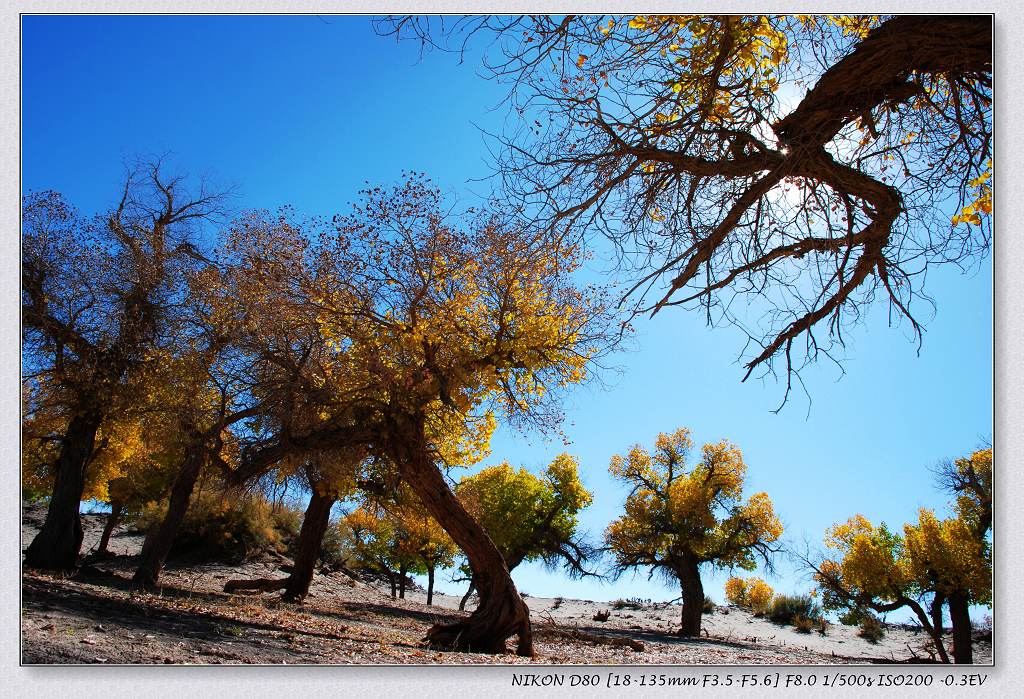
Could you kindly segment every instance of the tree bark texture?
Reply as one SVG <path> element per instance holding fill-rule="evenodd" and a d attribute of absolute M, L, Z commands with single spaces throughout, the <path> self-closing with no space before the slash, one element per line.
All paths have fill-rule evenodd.
<path fill-rule="evenodd" d="M 680 582 L 682 597 L 681 623 L 679 635 L 686 637 L 696 637 L 700 635 L 704 600 L 704 592 L 697 563 L 688 561 L 678 568 L 676 572 Z"/>
<path fill-rule="evenodd" d="M 435 565 L 428 565 L 428 578 L 427 597 L 426 604 L 431 607 L 432 604 L 435 574 Z"/>
<path fill-rule="evenodd" d="M 468 558 L 478 590 L 480 604 L 468 619 L 450 624 L 437 624 L 429 630 L 426 637 L 433 648 L 490 653 L 506 652 L 505 640 L 518 633 L 517 654 L 524 656 L 533 656 L 532 637 L 528 608 L 516 589 L 500 552 L 481 525 L 468 513 L 451 491 L 431 458 L 421 419 L 414 419 L 400 426 L 391 445 L 392 455 L 404 478 L 414 490 L 424 506 L 460 547 Z"/>
<path fill-rule="evenodd" d="M 187 450 L 185 459 L 173 485 L 167 514 L 154 534 L 147 539 L 140 557 L 140 562 L 133 579 L 134 584 L 142 586 L 152 586 L 158 582 L 159 576 L 187 510 L 191 496 L 205 461 L 205 452 L 202 446 L 192 446 Z"/>
<path fill-rule="evenodd" d="M 971 623 L 969 615 L 969 602 L 967 594 L 957 591 L 948 596 L 954 648 L 953 650 L 954 664 L 972 664 L 973 660 Z"/>
<path fill-rule="evenodd" d="M 313 493 L 305 512 L 297 543 L 293 569 L 288 579 L 283 598 L 287 601 L 299 602 L 306 597 L 314 574 L 316 562 L 319 558 L 321 542 L 329 524 L 331 509 L 336 501 L 335 497 L 320 494 L 314 489 Z"/>
<path fill-rule="evenodd" d="M 80 513 L 80 503 L 85 483 L 85 472 L 94 450 L 96 434 L 102 418 L 98 413 L 82 413 L 72 417 L 65 434 L 57 461 L 54 487 L 44 524 L 27 549 L 24 562 L 26 567 L 69 571 L 76 567 L 83 537 Z"/>

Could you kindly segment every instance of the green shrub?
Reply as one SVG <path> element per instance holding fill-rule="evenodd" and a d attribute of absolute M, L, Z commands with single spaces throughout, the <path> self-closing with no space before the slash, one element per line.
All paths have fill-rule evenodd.
<path fill-rule="evenodd" d="M 285 553 L 297 535 L 302 514 L 292 508 L 282 507 L 275 510 L 265 498 L 259 495 L 243 495 L 231 498 L 219 493 L 198 493 L 191 501 L 169 555 L 169 559 L 184 558 L 199 562 L 223 562 L 236 564 L 264 552 Z M 149 530 L 160 525 L 166 513 L 167 503 L 147 505 L 137 519 L 139 529 Z"/>
<path fill-rule="evenodd" d="M 787 595 L 781 594 L 775 596 L 766 610 L 767 617 L 773 622 L 779 624 L 790 624 L 794 622 L 795 618 L 799 615 L 812 620 L 821 616 L 821 609 L 810 595 Z"/>
<path fill-rule="evenodd" d="M 878 618 L 870 614 L 864 614 L 861 619 L 859 626 L 858 636 L 866 639 L 871 643 L 877 643 L 885 636 L 885 625 Z"/>
<path fill-rule="evenodd" d="M 854 608 L 846 611 L 839 616 L 840 623 L 847 626 L 858 626 L 866 615 L 870 615 L 866 611 L 858 608 Z"/>
<path fill-rule="evenodd" d="M 821 636 L 825 636 L 829 627 L 829 623 L 823 616 L 819 616 L 814 622 L 815 624 L 815 628 Z"/>

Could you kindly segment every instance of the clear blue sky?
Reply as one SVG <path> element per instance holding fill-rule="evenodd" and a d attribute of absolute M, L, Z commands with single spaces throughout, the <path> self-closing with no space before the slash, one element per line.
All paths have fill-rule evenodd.
<path fill-rule="evenodd" d="M 453 56 L 434 53 L 419 62 L 417 47 L 376 36 L 364 17 L 82 17 L 25 17 L 23 24 L 23 188 L 57 190 L 86 213 L 112 204 L 125 162 L 140 155 L 169 153 L 175 166 L 238 188 L 237 208 L 291 205 L 308 214 L 344 211 L 364 181 L 390 183 L 404 170 L 426 171 L 443 187 L 467 200 L 484 187 L 470 182 L 489 173 L 482 129 L 500 129 L 502 88 L 479 77 L 472 56 L 461 67 Z M 596 536 L 620 512 L 625 492 L 606 475 L 609 457 L 636 442 L 651 443 L 658 432 L 689 426 L 698 442 L 729 438 L 743 449 L 749 467 L 748 492 L 768 490 L 792 540 L 820 544 L 824 528 L 857 512 L 899 527 L 923 506 L 943 508 L 946 498 L 933 488 L 927 465 L 968 452 L 992 432 L 991 261 L 965 275 L 952 268 L 929 275 L 928 289 L 938 304 L 919 357 L 905 330 L 887 328 L 887 308 L 879 306 L 851 333 L 843 379 L 828 364 L 809 369 L 804 376 L 813 400 L 809 413 L 801 394 L 779 415 L 772 414 L 783 392 L 777 383 L 739 382 L 743 372 L 733 360 L 742 344 L 735 331 L 706 328 L 699 314 L 670 309 L 651 322 L 639 322 L 636 349 L 616 358 L 624 373 L 607 390 L 585 387 L 567 400 L 567 431 L 595 501 L 581 520 Z M 536 596 L 675 598 L 680 593 L 640 575 L 609 585 L 570 581 L 532 565 L 514 572 L 518 587 Z M 538 470 L 566 447 L 502 430 L 495 438 L 493 463 L 504 459 Z M 769 581 L 779 590 L 802 591 L 810 585 L 781 560 L 781 575 Z M 719 601 L 725 575 L 708 576 L 704 586 Z M 443 591 L 462 591 L 441 581 Z"/>

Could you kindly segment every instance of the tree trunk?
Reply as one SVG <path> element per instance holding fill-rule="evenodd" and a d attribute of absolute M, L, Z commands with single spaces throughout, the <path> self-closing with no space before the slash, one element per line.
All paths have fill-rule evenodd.
<path fill-rule="evenodd" d="M 306 509 L 297 542 L 293 569 L 287 581 L 287 586 L 282 597 L 287 601 L 299 602 L 307 596 L 314 573 L 316 563 L 319 558 L 321 542 L 329 524 L 331 509 L 336 501 L 336 497 L 320 494 L 314 489 L 312 496 Z"/>
<path fill-rule="evenodd" d="M 434 648 L 490 653 L 506 652 L 505 639 L 517 634 L 519 638 L 517 653 L 523 656 L 533 656 L 532 637 L 528 608 L 517 591 L 500 552 L 481 525 L 469 514 L 450 490 L 441 473 L 432 461 L 421 418 L 402 424 L 391 446 L 392 455 L 404 478 L 414 490 L 424 506 L 468 557 L 481 602 L 468 619 L 450 624 L 437 624 L 428 631 L 426 638 Z"/>
<path fill-rule="evenodd" d="M 57 463 L 53 490 L 44 524 L 25 552 L 25 567 L 61 570 L 67 571 L 74 569 L 77 563 L 83 537 L 80 514 L 80 504 L 85 482 L 85 471 L 94 451 L 95 438 L 102 417 L 96 413 L 81 413 L 72 418 L 65 433 Z"/>
<path fill-rule="evenodd" d="M 147 537 L 133 581 L 137 586 L 151 586 L 155 585 L 186 513 L 192 493 L 205 461 L 205 454 L 202 446 L 190 446 L 187 451 L 185 459 L 172 488 L 167 514 L 154 534 Z"/>
<path fill-rule="evenodd" d="M 406 585 L 407 578 L 406 577 L 407 571 L 407 567 L 405 563 L 401 563 L 399 570 L 399 596 L 401 599 L 405 599 Z"/>
<path fill-rule="evenodd" d="M 435 571 L 435 566 L 432 564 L 427 567 L 428 576 L 427 598 L 426 603 L 429 607 L 432 605 Z"/>
<path fill-rule="evenodd" d="M 954 647 L 953 652 L 955 664 L 973 664 L 971 621 L 969 615 L 969 605 L 968 596 L 961 591 L 951 593 L 948 597 Z"/>
<path fill-rule="evenodd" d="M 391 599 L 397 599 L 397 582 L 395 576 L 393 572 L 389 571 L 388 576 L 390 584 L 391 592 Z"/>
<path fill-rule="evenodd" d="M 108 547 L 111 536 L 114 529 L 119 522 L 123 511 L 123 503 L 113 498 L 110 503 L 111 507 L 111 512 L 106 521 L 96 553 L 97 556 L 105 556 L 109 554 Z"/>
<path fill-rule="evenodd" d="M 675 571 L 681 585 L 682 598 L 681 625 L 678 635 L 686 637 L 696 637 L 700 636 L 704 599 L 704 592 L 697 563 L 688 561 Z"/>
<path fill-rule="evenodd" d="M 460 601 L 459 608 L 460 611 L 464 611 L 469 598 L 471 597 L 476 588 L 473 580 L 471 578 L 470 584 L 466 592 Z"/>
<path fill-rule="evenodd" d="M 943 612 L 942 608 L 946 600 L 945 595 L 938 591 L 934 596 L 930 608 L 930 613 L 932 625 L 938 634 L 942 634 L 944 625 L 943 622 Z"/>

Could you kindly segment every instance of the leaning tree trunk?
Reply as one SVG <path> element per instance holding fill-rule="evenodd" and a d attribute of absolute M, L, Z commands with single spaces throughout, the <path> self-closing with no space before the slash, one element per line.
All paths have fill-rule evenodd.
<path fill-rule="evenodd" d="M 294 564 L 283 595 L 284 600 L 297 602 L 305 598 L 308 593 L 318 558 L 323 537 L 328 527 L 331 510 L 337 499 L 332 496 L 319 494 L 314 487 L 313 493 L 305 512 L 297 543 Z"/>
<path fill-rule="evenodd" d="M 27 549 L 24 562 L 27 567 L 63 570 L 72 570 L 76 566 L 83 536 L 80 514 L 80 502 L 84 489 L 86 468 L 93 453 L 96 434 L 102 417 L 95 413 L 81 413 L 72 418 L 65 433 L 57 462 L 54 486 L 45 521 L 42 527 Z"/>
<path fill-rule="evenodd" d="M 427 568 L 428 580 L 426 605 L 431 607 L 432 603 L 434 586 L 435 572 L 435 564 L 430 564 Z"/>
<path fill-rule="evenodd" d="M 682 596 L 681 625 L 678 634 L 685 637 L 694 637 L 700 635 L 704 600 L 704 592 L 697 563 L 688 561 L 675 571 L 680 581 Z"/>
<path fill-rule="evenodd" d="M 434 648 L 490 653 L 506 652 L 505 640 L 517 633 L 519 638 L 517 653 L 523 656 L 533 656 L 532 637 L 528 608 L 518 593 L 505 565 L 502 555 L 484 529 L 465 509 L 449 488 L 441 473 L 431 459 L 422 420 L 404 424 L 403 434 L 394 435 L 400 440 L 392 444 L 393 455 L 403 477 L 415 491 L 421 502 L 467 556 L 475 579 L 480 601 L 476 610 L 465 620 L 448 624 L 437 624 L 428 630 L 426 638 Z"/>
<path fill-rule="evenodd" d="M 124 508 L 123 503 L 113 498 L 110 503 L 111 507 L 111 511 L 107 518 L 96 552 L 96 556 L 104 556 L 109 554 L 108 547 L 112 532 L 119 522 Z"/>
<path fill-rule="evenodd" d="M 968 596 L 962 591 L 951 593 L 948 597 L 954 647 L 953 651 L 954 663 L 959 664 L 972 664 L 973 660 L 971 623 L 969 615 L 969 605 Z"/>
<path fill-rule="evenodd" d="M 460 601 L 459 608 L 460 611 L 464 611 L 467 603 L 469 599 L 472 595 L 476 588 L 474 581 L 471 578 L 469 587 L 466 592 L 463 596 Z"/>
<path fill-rule="evenodd" d="M 202 446 L 193 446 L 188 448 L 182 467 L 175 479 L 172 489 L 167 513 L 156 532 L 147 538 L 140 557 L 140 562 L 133 579 L 134 584 L 141 586 L 152 586 L 157 583 L 159 576 L 187 510 L 191 496 L 205 461 L 205 452 Z"/>

